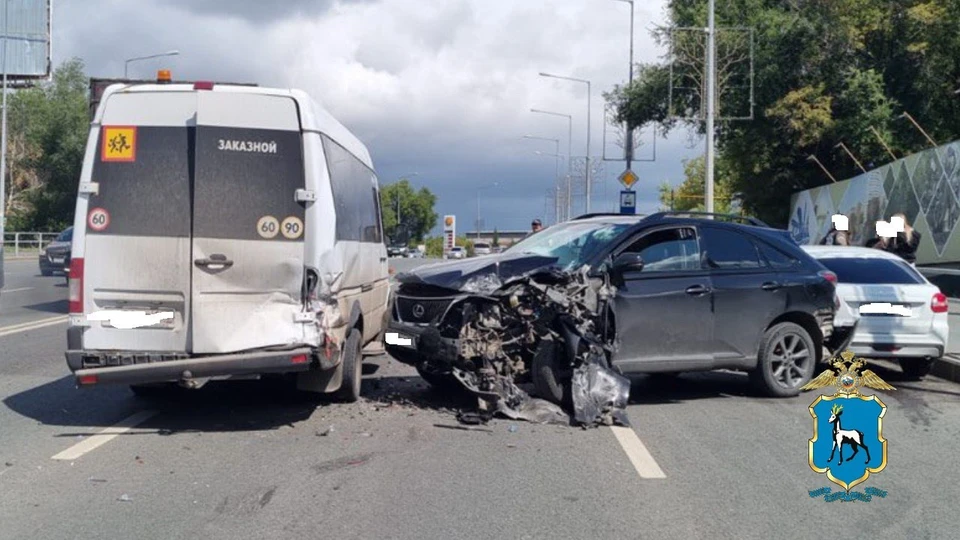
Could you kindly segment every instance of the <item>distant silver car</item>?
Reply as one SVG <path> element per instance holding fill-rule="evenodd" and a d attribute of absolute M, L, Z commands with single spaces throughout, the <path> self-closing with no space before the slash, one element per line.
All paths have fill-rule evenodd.
<path fill-rule="evenodd" d="M 474 254 L 478 256 L 483 255 L 488 255 L 493 253 L 492 246 L 488 243 L 478 242 L 474 244 Z"/>
<path fill-rule="evenodd" d="M 462 259 L 466 258 L 466 250 L 462 247 L 459 246 L 451 248 L 446 254 L 446 258 L 451 259 Z"/>

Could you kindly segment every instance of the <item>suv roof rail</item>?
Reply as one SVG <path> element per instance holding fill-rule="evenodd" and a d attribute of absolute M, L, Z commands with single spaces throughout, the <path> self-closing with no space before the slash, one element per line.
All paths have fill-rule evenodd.
<path fill-rule="evenodd" d="M 756 218 L 748 216 L 742 216 L 734 214 L 727 214 L 693 211 L 667 211 L 655 213 L 648 217 L 652 219 L 661 219 L 667 217 L 678 216 L 692 216 L 697 217 L 704 216 L 723 217 L 738 221 L 744 221 L 754 226 L 766 228 L 772 228 L 770 225 Z"/>
<path fill-rule="evenodd" d="M 584 214 L 573 218 L 569 221 L 574 221 L 593 218 L 596 217 L 623 217 L 634 216 L 640 218 L 646 217 L 646 214 L 625 214 L 614 212 L 601 212 L 599 213 L 592 213 Z"/>

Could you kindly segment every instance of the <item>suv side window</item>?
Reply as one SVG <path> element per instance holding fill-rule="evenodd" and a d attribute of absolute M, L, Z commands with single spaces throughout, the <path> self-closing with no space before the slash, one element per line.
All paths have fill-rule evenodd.
<path fill-rule="evenodd" d="M 689 227 L 658 230 L 647 234 L 636 240 L 622 252 L 639 253 L 644 262 L 643 274 L 662 272 L 693 271 L 700 270 L 700 252 L 695 230 Z"/>
<path fill-rule="evenodd" d="M 705 261 L 708 267 L 715 269 L 750 269 L 761 268 L 761 264 L 757 247 L 747 236 L 731 230 L 711 227 L 702 227 L 701 233 L 705 243 Z"/>
<path fill-rule="evenodd" d="M 772 268 L 780 270 L 794 268 L 800 264 L 799 260 L 764 242 L 760 241 L 756 243 L 761 253 Z"/>

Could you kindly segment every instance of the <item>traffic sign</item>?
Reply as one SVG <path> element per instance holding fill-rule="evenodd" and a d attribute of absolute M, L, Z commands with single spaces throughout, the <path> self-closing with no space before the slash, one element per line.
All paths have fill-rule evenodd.
<path fill-rule="evenodd" d="M 636 192 L 632 190 L 622 190 L 620 193 L 620 214 L 636 214 Z"/>
<path fill-rule="evenodd" d="M 618 177 L 618 181 L 628 189 L 629 189 L 640 179 L 631 169 L 627 169 Z"/>

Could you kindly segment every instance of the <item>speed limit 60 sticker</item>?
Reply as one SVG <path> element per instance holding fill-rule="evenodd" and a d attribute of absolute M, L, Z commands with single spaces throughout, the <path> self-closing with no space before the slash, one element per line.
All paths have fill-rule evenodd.
<path fill-rule="evenodd" d="M 275 217 L 267 215 L 260 218 L 257 223 L 257 232 L 262 238 L 271 239 L 276 237 L 280 230 L 280 223 Z"/>
<path fill-rule="evenodd" d="M 303 222 L 298 218 L 294 216 L 289 216 L 282 221 L 281 228 L 281 232 L 286 239 L 298 239 L 303 233 Z"/>
<path fill-rule="evenodd" d="M 110 216 L 107 210 L 102 208 L 93 208 L 88 215 L 88 225 L 93 231 L 100 232 L 106 229 L 110 223 Z"/>

